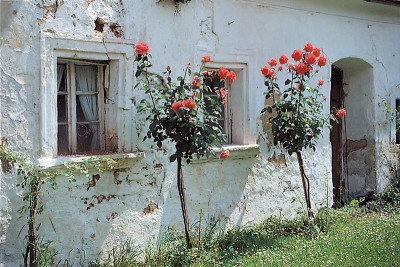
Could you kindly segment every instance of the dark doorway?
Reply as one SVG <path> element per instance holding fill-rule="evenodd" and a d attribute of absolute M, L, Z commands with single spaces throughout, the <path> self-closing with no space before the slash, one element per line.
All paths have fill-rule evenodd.
<path fill-rule="evenodd" d="M 331 121 L 332 130 L 330 134 L 330 138 L 332 149 L 332 168 L 333 190 L 334 200 L 336 203 L 341 202 L 341 197 L 344 192 L 344 187 L 342 184 L 343 167 L 342 140 L 342 123 L 338 123 L 332 120 Z M 343 71 L 339 68 L 333 65 L 332 66 L 331 86 L 330 101 L 330 110 L 335 113 L 343 106 L 344 95 L 343 88 Z"/>

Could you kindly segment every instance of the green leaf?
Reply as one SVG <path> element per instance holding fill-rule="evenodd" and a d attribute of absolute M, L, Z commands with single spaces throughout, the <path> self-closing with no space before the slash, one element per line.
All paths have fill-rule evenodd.
<path fill-rule="evenodd" d="M 291 83 L 291 81 L 292 80 L 288 79 L 285 81 L 285 85 L 287 85 Z"/>
<path fill-rule="evenodd" d="M 171 155 L 169 159 L 171 161 L 169 162 L 174 162 L 176 159 L 176 154 L 172 154 L 174 155 Z"/>

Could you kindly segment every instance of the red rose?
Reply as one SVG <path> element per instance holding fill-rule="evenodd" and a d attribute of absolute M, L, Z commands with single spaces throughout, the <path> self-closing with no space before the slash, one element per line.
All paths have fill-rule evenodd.
<path fill-rule="evenodd" d="M 309 67 L 304 63 L 303 62 L 299 63 L 299 64 L 295 66 L 295 70 L 301 75 L 305 74 L 308 70 L 309 72 Z"/>
<path fill-rule="evenodd" d="M 202 81 L 198 79 L 198 76 L 196 75 L 193 80 L 192 83 L 192 84 L 194 88 L 199 87 L 202 83 Z"/>
<path fill-rule="evenodd" d="M 284 67 L 280 66 L 277 68 L 281 71 L 284 69 L 282 68 Z"/>
<path fill-rule="evenodd" d="M 300 89 L 300 84 L 296 84 L 297 89 Z"/>
<path fill-rule="evenodd" d="M 313 51 L 313 47 L 311 43 L 306 43 L 304 46 L 304 50 L 307 52 L 312 52 Z"/>
<path fill-rule="evenodd" d="M 177 115 L 179 112 L 180 107 L 183 107 L 183 103 L 181 101 L 175 102 L 174 100 L 174 103 L 172 105 L 172 109 Z"/>
<path fill-rule="evenodd" d="M 262 74 L 266 77 L 269 76 L 273 76 L 274 74 L 274 73 L 273 69 L 270 68 L 266 66 L 264 66 L 261 70 Z"/>
<path fill-rule="evenodd" d="M 140 55 L 146 55 L 150 49 L 149 45 L 147 43 L 143 43 L 139 42 L 140 43 L 137 43 L 135 47 L 136 51 L 137 54 Z"/>
<path fill-rule="evenodd" d="M 321 53 L 320 49 L 318 47 L 314 47 L 313 52 L 313 54 L 317 57 L 319 57 Z"/>
<path fill-rule="evenodd" d="M 295 70 L 295 65 L 290 64 L 289 66 L 289 70 Z"/>
<path fill-rule="evenodd" d="M 228 76 L 229 72 L 225 67 L 221 67 L 219 70 L 219 77 L 222 79 L 224 79 Z"/>
<path fill-rule="evenodd" d="M 209 55 L 205 55 L 207 56 L 202 57 L 203 61 L 206 62 L 210 62 L 211 61 L 211 57 Z"/>
<path fill-rule="evenodd" d="M 226 99 L 224 98 L 226 97 L 228 93 L 223 89 L 225 88 L 221 88 L 220 93 L 222 99 Z"/>
<path fill-rule="evenodd" d="M 306 59 L 307 64 L 312 65 L 316 62 L 316 56 L 313 54 L 309 54 L 307 55 L 305 61 Z"/>
<path fill-rule="evenodd" d="M 323 85 L 324 84 L 324 80 L 319 80 L 318 83 L 319 85 Z"/>
<path fill-rule="evenodd" d="M 195 100 L 191 99 L 185 99 L 184 103 L 183 101 L 183 106 L 192 110 L 193 109 L 195 108 L 196 104 Z"/>
<path fill-rule="evenodd" d="M 326 96 L 324 94 L 323 97 L 324 101 L 326 101 Z"/>
<path fill-rule="evenodd" d="M 167 69 L 167 71 L 170 71 L 170 66 L 168 64 Z"/>
<path fill-rule="evenodd" d="M 318 65 L 321 67 L 326 65 L 327 60 L 324 56 L 320 56 L 322 57 L 318 58 Z"/>
<path fill-rule="evenodd" d="M 194 96 L 197 97 L 198 97 L 199 92 L 197 90 L 195 93 L 194 91 Z"/>
<path fill-rule="evenodd" d="M 236 80 L 236 76 L 235 72 L 231 71 L 230 71 L 227 76 L 227 77 L 230 81 L 232 83 Z"/>
<path fill-rule="evenodd" d="M 219 157 L 220 159 L 224 159 L 229 157 L 229 152 L 230 154 L 229 150 L 226 150 L 222 152 Z"/>
<path fill-rule="evenodd" d="M 296 61 L 300 61 L 303 57 L 303 54 L 301 50 L 294 50 L 292 54 L 292 58 Z"/>
<path fill-rule="evenodd" d="M 277 61 L 273 58 L 271 58 L 267 63 L 272 67 L 277 65 Z"/>
<path fill-rule="evenodd" d="M 346 112 L 344 108 L 340 109 L 336 114 L 336 116 L 340 119 L 342 119 L 344 115 L 345 117 L 346 113 Z"/>
<path fill-rule="evenodd" d="M 317 68 L 316 73 L 319 73 L 319 69 L 318 70 Z"/>
<path fill-rule="evenodd" d="M 279 59 L 280 64 L 286 64 L 288 60 L 288 57 L 286 55 L 282 55 Z"/>

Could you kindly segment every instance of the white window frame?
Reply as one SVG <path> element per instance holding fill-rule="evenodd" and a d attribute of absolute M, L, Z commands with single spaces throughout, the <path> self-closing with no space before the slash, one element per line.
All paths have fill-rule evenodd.
<path fill-rule="evenodd" d="M 136 151 L 137 135 L 134 119 L 135 113 L 133 98 L 134 58 L 135 60 L 134 42 L 130 40 L 106 41 L 100 38 L 87 40 L 66 39 L 49 33 L 41 32 L 40 41 L 41 68 L 40 97 L 41 108 L 40 115 L 41 157 L 58 157 L 57 142 L 57 63 L 60 59 L 104 61 L 108 61 L 110 68 L 110 87 L 109 92 L 113 91 L 115 95 L 115 125 L 118 125 L 117 130 L 117 143 L 118 148 L 116 153 L 122 153 Z"/>
<path fill-rule="evenodd" d="M 225 117 L 226 118 L 225 127 L 228 137 L 228 145 L 242 145 L 255 144 L 256 140 L 255 135 L 251 133 L 251 125 L 249 105 L 249 85 L 248 72 L 249 66 L 247 62 L 240 63 L 236 63 L 220 61 L 212 61 L 205 64 L 205 68 L 212 70 L 217 69 L 222 66 L 230 70 L 235 72 L 237 78 L 235 82 L 227 84 L 228 86 L 228 96 Z"/>

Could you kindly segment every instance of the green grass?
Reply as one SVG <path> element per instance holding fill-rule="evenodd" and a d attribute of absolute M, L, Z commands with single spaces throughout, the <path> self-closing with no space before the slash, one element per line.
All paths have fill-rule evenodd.
<path fill-rule="evenodd" d="M 255 251 L 250 251 L 231 259 L 228 259 L 223 262 L 223 266 L 400 266 L 400 214 L 369 214 L 362 216 L 343 216 L 343 214 L 338 218 L 338 222 L 334 222 L 323 232 L 312 238 L 306 235 L 288 236 L 278 238 L 273 246 L 268 245 Z"/>

